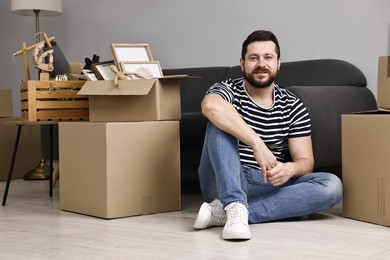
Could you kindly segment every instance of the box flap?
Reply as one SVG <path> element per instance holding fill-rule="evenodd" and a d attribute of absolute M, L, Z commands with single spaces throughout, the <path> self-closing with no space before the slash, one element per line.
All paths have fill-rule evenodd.
<path fill-rule="evenodd" d="M 86 82 L 78 93 L 78 95 L 147 95 L 150 91 L 157 80 L 158 79 L 138 79 L 136 80 L 118 80 L 118 86 L 115 86 L 114 80 L 85 81 Z"/>
<path fill-rule="evenodd" d="M 199 79 L 202 77 L 198 76 L 193 76 L 186 74 L 182 74 L 184 75 L 169 75 L 158 78 L 161 79 L 184 79 L 188 78 L 193 79 Z"/>
<path fill-rule="evenodd" d="M 386 114 L 390 114 L 390 110 L 388 109 L 378 108 L 374 110 L 372 110 L 362 111 L 346 113 L 342 115 L 369 115 Z"/>

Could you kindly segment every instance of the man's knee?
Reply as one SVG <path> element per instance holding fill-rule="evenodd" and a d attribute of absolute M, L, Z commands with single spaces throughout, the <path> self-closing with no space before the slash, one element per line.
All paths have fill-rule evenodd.
<path fill-rule="evenodd" d="M 323 191 L 327 194 L 323 194 L 329 199 L 330 204 L 334 205 L 340 202 L 342 198 L 343 190 L 342 182 L 341 181 L 336 175 L 329 173 L 327 173 L 327 177 L 326 175 L 327 180 L 325 184 L 326 189 Z"/>

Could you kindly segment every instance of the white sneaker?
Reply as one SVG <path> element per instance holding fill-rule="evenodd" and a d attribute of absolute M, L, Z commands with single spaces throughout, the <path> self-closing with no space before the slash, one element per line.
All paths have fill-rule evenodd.
<path fill-rule="evenodd" d="M 245 205 L 237 202 L 233 202 L 235 203 L 231 203 L 225 207 L 227 217 L 227 221 L 225 225 L 222 233 L 222 237 L 227 240 L 232 239 L 251 239 L 251 232 L 248 223 L 248 211 Z"/>
<path fill-rule="evenodd" d="M 196 229 L 204 229 L 208 227 L 215 226 L 224 226 L 226 222 L 226 214 L 222 204 L 221 203 L 218 199 L 216 199 L 210 203 L 208 203 L 204 202 L 201 206 L 196 219 L 193 226 Z"/>

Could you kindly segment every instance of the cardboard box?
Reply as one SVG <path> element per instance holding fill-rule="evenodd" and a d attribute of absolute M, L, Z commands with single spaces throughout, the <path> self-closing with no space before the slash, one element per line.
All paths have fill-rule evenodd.
<path fill-rule="evenodd" d="M 12 117 L 13 115 L 13 111 L 12 94 L 12 90 L 10 89 L 0 89 L 0 117 Z"/>
<path fill-rule="evenodd" d="M 38 81 L 30 80 L 20 85 L 21 111 L 22 119 L 26 121 L 67 120 L 88 120 L 88 96 L 76 95 L 85 81 Z"/>
<path fill-rule="evenodd" d="M 179 136 L 179 121 L 152 121 L 144 122 L 59 122 L 59 131 L 60 209 L 108 219 L 180 210 L 180 159 Z"/>
<path fill-rule="evenodd" d="M 79 92 L 80 95 L 89 95 L 89 120 L 97 122 L 111 121 L 143 121 L 180 120 L 181 116 L 179 79 L 184 77 L 171 77 L 155 79 L 119 80 L 116 87 L 114 80 L 87 81 Z"/>
<path fill-rule="evenodd" d="M 390 226 L 390 162 L 389 158 L 390 152 L 390 112 L 386 111 L 374 111 L 364 113 L 348 114 L 342 115 L 342 177 L 344 190 L 343 207 L 343 213 L 345 217 L 382 225 Z"/>
<path fill-rule="evenodd" d="M 13 172 L 13 179 L 22 178 L 25 174 L 39 165 L 41 158 L 41 143 L 40 126 L 36 125 L 34 126 L 23 126 L 20 137 Z M 13 152 L 17 133 L 17 126 L 13 125 L 5 124 L 5 121 L 15 120 L 17 119 L 11 119 L 1 118 L 0 123 L 0 181 L 5 181 L 8 175 Z M 12 190 L 12 183 L 10 188 Z"/>

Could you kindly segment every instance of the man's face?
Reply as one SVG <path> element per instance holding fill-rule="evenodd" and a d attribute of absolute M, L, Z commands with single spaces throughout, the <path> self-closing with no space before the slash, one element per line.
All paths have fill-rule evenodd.
<path fill-rule="evenodd" d="M 243 72 L 245 80 L 251 85 L 256 88 L 265 88 L 271 86 L 275 79 L 279 70 L 280 66 L 280 60 L 277 55 L 275 48 L 275 44 L 271 41 L 257 41 L 259 42 L 254 42 L 248 45 L 244 61 L 242 58 L 240 61 L 241 68 Z"/>

